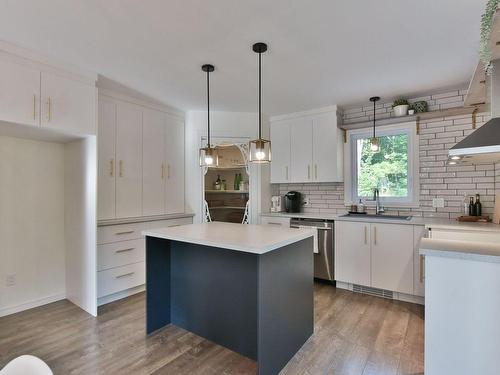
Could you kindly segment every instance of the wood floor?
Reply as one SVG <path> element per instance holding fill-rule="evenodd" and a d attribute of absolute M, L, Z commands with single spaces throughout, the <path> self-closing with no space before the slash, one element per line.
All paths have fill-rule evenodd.
<path fill-rule="evenodd" d="M 253 361 L 172 325 L 148 337 L 145 336 L 145 295 L 143 293 L 100 307 L 98 318 L 93 318 L 68 301 L 61 301 L 6 317 L 0 318 L 0 369 L 10 360 L 22 354 L 33 354 L 45 360 L 57 375 L 76 374 L 170 374 L 175 375 L 200 374 L 256 374 L 256 365 Z M 423 374 L 423 356 L 424 334 L 423 307 L 344 291 L 325 284 L 315 284 L 315 333 L 283 370 L 280 374 L 353 374 L 360 375 Z"/>

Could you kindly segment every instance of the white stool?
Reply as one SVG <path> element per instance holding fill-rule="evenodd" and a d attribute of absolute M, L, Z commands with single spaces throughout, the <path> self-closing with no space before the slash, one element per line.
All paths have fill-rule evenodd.
<path fill-rule="evenodd" d="M 0 375 L 53 375 L 53 373 L 44 361 L 34 356 L 28 355 L 23 355 L 16 358 L 10 362 L 0 371 Z"/>

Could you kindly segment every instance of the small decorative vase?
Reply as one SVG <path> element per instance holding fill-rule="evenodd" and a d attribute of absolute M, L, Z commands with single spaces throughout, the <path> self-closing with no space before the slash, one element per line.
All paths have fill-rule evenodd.
<path fill-rule="evenodd" d="M 408 109 L 408 115 L 414 115 L 415 111 L 414 109 L 410 109 L 409 111 Z"/>
<path fill-rule="evenodd" d="M 409 105 L 398 105 L 393 108 L 394 111 L 394 115 L 397 117 L 406 116 L 408 112 Z"/>

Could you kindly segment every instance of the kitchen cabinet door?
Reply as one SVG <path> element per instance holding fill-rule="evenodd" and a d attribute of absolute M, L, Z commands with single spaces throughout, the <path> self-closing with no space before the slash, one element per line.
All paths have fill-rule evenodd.
<path fill-rule="evenodd" d="M 69 134 L 92 135 L 96 135 L 96 118 L 95 114 L 96 94 L 95 86 L 52 73 L 41 72 L 41 126 L 62 131 Z"/>
<path fill-rule="evenodd" d="M 290 123 L 287 121 L 276 121 L 271 124 L 270 132 L 272 145 L 271 154 L 272 159 L 270 167 L 271 171 L 271 183 L 285 183 L 290 182 Z"/>
<path fill-rule="evenodd" d="M 313 152 L 312 133 L 312 120 L 307 117 L 302 117 L 296 119 L 290 120 L 290 132 L 291 176 L 291 182 L 297 183 L 306 182 L 311 182 L 313 175 L 313 167 L 312 156 Z"/>
<path fill-rule="evenodd" d="M 117 106 L 115 102 L 104 98 L 99 98 L 98 135 L 98 197 L 98 203 L 97 210 L 99 220 L 116 218 L 115 205 L 115 180 L 116 172 L 115 149 L 116 121 L 116 116 Z"/>
<path fill-rule="evenodd" d="M 5 61 L 0 61 L 0 120 L 10 122 L 35 126 L 39 126 L 40 84 L 40 71 L 29 67 Z"/>
<path fill-rule="evenodd" d="M 339 281 L 361 285 L 370 286 L 371 280 L 371 267 L 370 238 L 370 224 L 359 222 L 335 221 L 335 279 Z"/>
<path fill-rule="evenodd" d="M 141 216 L 142 196 L 142 108 L 135 105 L 123 102 L 118 102 L 117 107 L 116 151 L 116 159 L 117 163 L 116 170 L 116 216 L 119 218 Z"/>
<path fill-rule="evenodd" d="M 372 248 L 372 252 L 371 256 L 372 262 L 371 273 L 372 287 L 400 292 L 408 294 L 413 294 L 413 256 L 414 258 L 413 227 L 410 225 L 392 224 L 371 224 Z"/>
<path fill-rule="evenodd" d="M 166 114 L 162 112 L 148 109 L 144 109 L 143 114 L 143 131 L 142 148 L 143 152 L 142 169 L 142 213 L 145 216 L 165 214 L 165 183 L 167 176 L 165 161 L 165 142 Z"/>
<path fill-rule="evenodd" d="M 336 112 L 327 112 L 313 117 L 313 133 L 312 142 L 313 146 L 312 150 L 313 158 L 313 180 L 316 182 L 343 182 L 343 143 L 341 137 L 340 131 L 337 127 Z"/>
<path fill-rule="evenodd" d="M 167 114 L 166 141 L 166 214 L 185 212 L 185 198 L 184 153 L 184 121 Z"/>
<path fill-rule="evenodd" d="M 419 254 L 420 243 L 422 238 L 425 236 L 427 230 L 422 226 L 415 225 L 413 229 L 414 233 L 413 235 L 414 241 L 414 290 L 413 294 L 419 296 L 425 296 L 425 257 Z"/>

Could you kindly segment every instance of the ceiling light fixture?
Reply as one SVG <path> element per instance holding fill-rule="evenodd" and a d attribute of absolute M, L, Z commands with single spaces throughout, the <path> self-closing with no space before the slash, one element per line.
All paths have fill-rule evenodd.
<path fill-rule="evenodd" d="M 259 92 L 258 96 L 259 108 L 259 117 L 258 122 L 259 126 L 258 139 L 249 142 L 249 161 L 256 163 L 267 163 L 271 162 L 271 142 L 262 138 L 262 129 L 261 92 L 261 59 L 262 53 L 267 52 L 267 45 L 264 43 L 255 43 L 252 48 L 254 52 L 258 53 L 259 57 L 259 72 L 258 76 L 259 82 Z"/>
<path fill-rule="evenodd" d="M 218 165 L 218 157 L 217 150 L 211 147 L 210 138 L 210 85 L 209 74 L 215 70 L 214 66 L 209 64 L 202 65 L 202 71 L 207 72 L 207 146 L 199 149 L 199 159 L 200 167 L 212 167 Z"/>
<path fill-rule="evenodd" d="M 370 148 L 372 152 L 376 153 L 380 151 L 380 142 L 379 138 L 376 137 L 375 129 L 376 121 L 376 102 L 380 100 L 380 97 L 376 96 L 375 97 L 371 97 L 369 100 L 374 103 L 373 104 L 373 136 L 370 140 L 371 143 Z"/>

